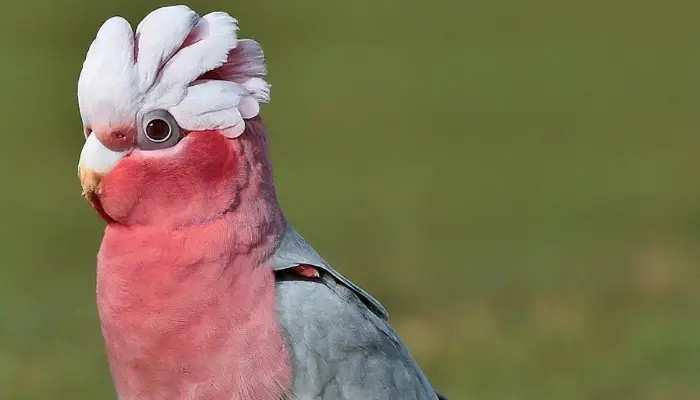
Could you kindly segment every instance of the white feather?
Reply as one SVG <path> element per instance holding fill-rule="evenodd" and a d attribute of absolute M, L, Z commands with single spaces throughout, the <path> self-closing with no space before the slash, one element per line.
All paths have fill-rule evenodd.
<path fill-rule="evenodd" d="M 231 139 L 234 139 L 238 137 L 244 133 L 245 129 L 245 123 L 243 119 L 241 119 L 239 123 L 231 127 L 226 128 L 222 130 L 223 135 Z"/>
<path fill-rule="evenodd" d="M 137 78 L 135 74 L 133 49 L 134 43 L 133 31 L 127 21 L 119 17 L 114 17 L 107 20 L 100 28 L 88 51 L 78 82 L 78 101 L 84 125 L 97 129 L 102 127 L 116 125 L 130 120 L 138 109 L 138 104 L 140 100 L 140 93 L 133 88 L 137 85 Z"/>
<path fill-rule="evenodd" d="M 213 129 L 227 128 L 239 124 L 242 120 L 241 113 L 236 109 L 246 92 L 242 86 L 233 82 L 208 80 L 210 81 L 198 81 L 187 89 L 187 93 L 183 100 L 176 106 L 170 109 L 173 116 L 183 128 L 190 130 Z"/>
<path fill-rule="evenodd" d="M 226 63 L 230 51 L 236 47 L 237 39 L 236 34 L 238 29 L 236 19 L 224 13 L 213 13 L 205 16 L 199 21 L 206 26 L 207 35 L 199 41 L 180 50 L 164 66 L 158 83 L 149 94 L 147 102 L 170 106 L 169 94 L 179 87 L 184 88 L 203 74 L 216 68 Z"/>
<path fill-rule="evenodd" d="M 241 100 L 237 107 L 244 119 L 248 119 L 252 118 L 258 114 L 260 110 L 259 103 L 251 96 L 244 96 Z"/>
<path fill-rule="evenodd" d="M 203 130 L 220 129 L 227 137 L 238 137 L 245 129 L 245 120 L 255 117 L 260 111 L 259 103 L 269 101 L 270 86 L 263 78 L 266 73 L 263 52 L 258 43 L 248 39 L 237 40 L 238 25 L 236 20 L 226 13 L 215 12 L 201 18 L 185 5 L 157 9 L 145 17 L 138 26 L 135 34 L 126 20 L 117 16 L 107 20 L 100 29 L 87 54 L 78 84 L 78 100 L 84 124 L 95 130 L 134 125 L 139 115 L 155 109 L 164 109 L 170 111 L 182 128 L 190 130 Z M 208 72 L 215 80 L 200 80 Z"/>
<path fill-rule="evenodd" d="M 189 114 L 201 115 L 206 113 L 223 110 L 235 107 L 239 105 L 240 101 L 247 93 L 242 86 L 233 82 L 210 80 L 204 81 L 196 81 L 186 89 L 186 94 L 182 101 L 176 106 L 170 109 L 171 113 L 178 113 L 182 110 L 186 110 Z"/>
<path fill-rule="evenodd" d="M 138 51 L 138 61 L 137 65 L 140 87 L 142 91 L 148 90 L 153 85 L 159 70 L 165 62 L 169 60 L 184 42 L 192 30 L 200 20 L 199 16 L 187 6 L 172 6 L 158 9 L 147 15 L 138 26 L 136 32 Z"/>
<path fill-rule="evenodd" d="M 270 98 L 270 87 L 271 85 L 261 78 L 254 77 L 249 79 L 242 84 L 245 89 L 249 91 L 258 102 L 263 103 L 269 102 Z"/>
<path fill-rule="evenodd" d="M 239 111 L 235 107 L 224 110 L 216 111 L 200 115 L 180 114 L 174 118 L 180 118 L 178 121 L 182 128 L 193 131 L 210 130 L 215 130 L 229 128 L 238 125 L 244 121 Z"/>

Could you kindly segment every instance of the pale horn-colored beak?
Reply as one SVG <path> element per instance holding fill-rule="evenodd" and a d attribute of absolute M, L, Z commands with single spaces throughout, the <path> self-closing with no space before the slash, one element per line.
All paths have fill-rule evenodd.
<path fill-rule="evenodd" d="M 128 150 L 118 152 L 110 150 L 100 142 L 96 134 L 92 133 L 88 137 L 81 151 L 78 167 L 78 172 L 82 188 L 83 196 L 89 199 L 94 195 L 99 193 L 99 184 L 102 177 L 114 167 L 128 152 Z"/>

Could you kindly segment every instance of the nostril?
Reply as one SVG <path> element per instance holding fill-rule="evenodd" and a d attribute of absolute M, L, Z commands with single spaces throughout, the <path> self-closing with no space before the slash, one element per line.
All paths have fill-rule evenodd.
<path fill-rule="evenodd" d="M 95 132 L 100 142 L 112 151 L 123 151 L 132 148 L 135 137 L 134 131 L 130 129 L 112 129 L 108 130 Z"/>

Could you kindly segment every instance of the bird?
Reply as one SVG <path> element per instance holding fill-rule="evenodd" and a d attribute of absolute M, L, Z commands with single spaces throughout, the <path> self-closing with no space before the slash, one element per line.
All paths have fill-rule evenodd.
<path fill-rule="evenodd" d="M 217 11 L 201 16 L 184 4 L 157 8 L 141 20 L 135 30 L 124 17 L 111 17 L 102 24 L 87 51 L 77 83 L 78 103 L 84 138 L 77 168 L 83 195 L 106 225 L 96 259 L 96 302 L 109 370 L 118 400 L 250 399 L 255 400 L 376 400 L 383 399 L 424 400 L 446 399 L 437 393 L 395 329 L 389 323 L 387 311 L 374 297 L 339 273 L 313 249 L 284 216 L 275 189 L 266 129 L 259 107 L 271 99 L 265 57 L 258 41 L 238 37 L 238 21 L 226 12 Z"/>

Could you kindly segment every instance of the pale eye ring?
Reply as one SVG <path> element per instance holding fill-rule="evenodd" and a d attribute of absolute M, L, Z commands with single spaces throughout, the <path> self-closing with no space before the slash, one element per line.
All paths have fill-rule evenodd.
<path fill-rule="evenodd" d="M 180 128 L 172 115 L 167 110 L 155 110 L 147 113 L 143 116 L 139 125 L 139 135 L 137 141 L 138 147 L 142 150 L 156 150 L 168 148 L 177 144 L 182 138 L 182 133 Z"/>

